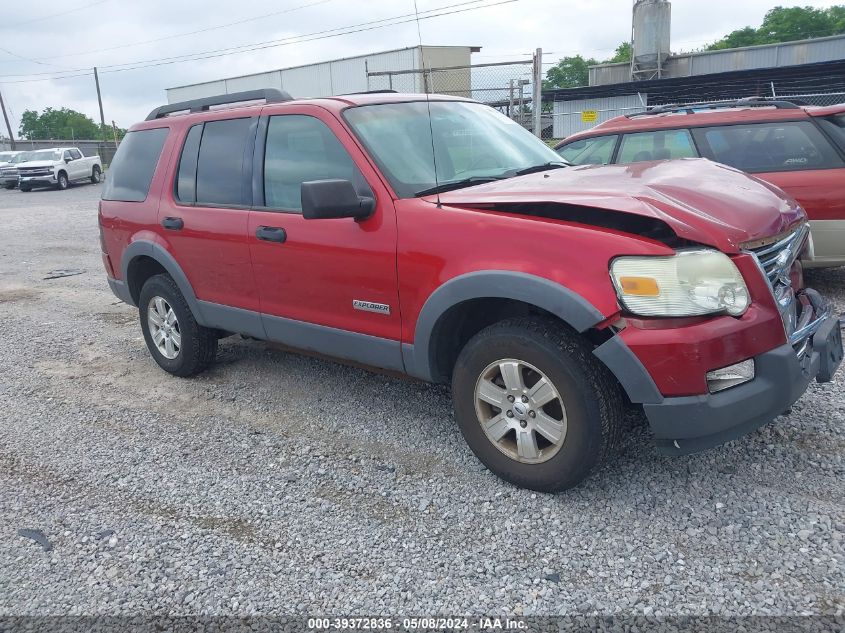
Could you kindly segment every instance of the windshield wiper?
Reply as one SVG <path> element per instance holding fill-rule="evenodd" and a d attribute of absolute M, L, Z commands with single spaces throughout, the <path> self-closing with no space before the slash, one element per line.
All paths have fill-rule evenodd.
<path fill-rule="evenodd" d="M 455 181 L 446 182 L 432 187 L 415 192 L 415 197 L 430 195 L 449 191 L 473 185 L 481 184 L 503 179 L 504 176 L 475 176 Z"/>
<path fill-rule="evenodd" d="M 512 175 L 515 176 L 519 176 L 553 169 L 566 167 L 570 166 L 570 163 L 560 160 L 532 166 L 515 171 Z"/>

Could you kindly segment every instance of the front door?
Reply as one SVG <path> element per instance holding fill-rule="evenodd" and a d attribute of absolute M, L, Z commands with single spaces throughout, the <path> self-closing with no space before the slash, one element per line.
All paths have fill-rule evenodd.
<path fill-rule="evenodd" d="M 290 109 L 290 114 L 263 116 L 258 129 L 253 194 L 262 206 L 252 208 L 248 230 L 255 277 L 259 292 L 265 330 L 270 338 L 297 347 L 391 369 L 401 369 L 400 326 L 396 265 L 396 224 L 392 199 L 373 169 L 363 161 L 357 163 L 355 142 L 342 125 L 322 108 L 304 106 Z M 301 214 L 300 188 L 303 181 L 337 179 L 350 180 L 361 195 L 373 196 L 377 202 L 373 215 L 359 222 L 350 218 L 307 220 Z"/>

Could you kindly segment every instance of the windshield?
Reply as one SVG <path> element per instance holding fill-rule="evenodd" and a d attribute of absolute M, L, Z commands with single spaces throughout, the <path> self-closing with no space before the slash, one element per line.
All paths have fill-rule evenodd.
<path fill-rule="evenodd" d="M 33 152 L 21 152 L 15 156 L 11 159 L 10 163 L 15 164 L 24 162 L 30 160 L 30 156 L 31 156 Z"/>
<path fill-rule="evenodd" d="M 13 152 L 0 152 L 0 162 L 8 162 L 13 158 L 14 154 Z"/>
<path fill-rule="evenodd" d="M 61 160 L 62 154 L 61 152 L 52 150 L 41 150 L 30 152 L 25 161 L 54 161 Z"/>
<path fill-rule="evenodd" d="M 486 179 L 512 177 L 517 171 L 549 163 L 561 163 L 561 157 L 520 125 L 488 106 L 476 103 L 449 101 L 411 102 L 361 106 L 348 109 L 344 114 L 351 127 L 368 149 L 399 196 L 406 199 L 434 187 L 465 180 L 467 185 Z"/>

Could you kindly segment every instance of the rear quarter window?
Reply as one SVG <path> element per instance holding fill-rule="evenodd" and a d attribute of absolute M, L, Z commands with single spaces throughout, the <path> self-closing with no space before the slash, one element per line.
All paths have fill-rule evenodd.
<path fill-rule="evenodd" d="M 843 161 L 821 132 L 809 121 L 785 122 L 731 125 L 693 129 L 693 134 L 703 155 L 712 160 L 751 173 L 823 169 L 843 166 Z"/>
<path fill-rule="evenodd" d="M 117 151 L 109 169 L 102 195 L 103 200 L 134 202 L 144 202 L 149 192 L 150 185 L 170 128 L 155 128 L 130 132 L 126 134 Z"/>
<path fill-rule="evenodd" d="M 609 136 L 593 137 L 574 141 L 557 149 L 558 154 L 567 161 L 576 165 L 605 165 L 610 163 L 618 137 L 618 135 L 611 135 Z"/>
<path fill-rule="evenodd" d="M 845 151 L 845 113 L 818 120 L 823 127 L 834 139 L 841 151 Z"/>

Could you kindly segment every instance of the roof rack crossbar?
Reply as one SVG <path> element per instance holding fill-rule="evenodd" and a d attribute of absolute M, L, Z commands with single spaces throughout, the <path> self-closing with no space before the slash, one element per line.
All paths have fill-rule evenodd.
<path fill-rule="evenodd" d="M 207 97 L 164 105 L 152 110 L 145 120 L 149 121 L 164 117 L 171 113 L 183 111 L 198 112 L 206 111 L 213 106 L 230 104 L 249 101 L 263 100 L 267 103 L 276 103 L 294 100 L 288 92 L 274 88 L 238 92 Z"/>
<path fill-rule="evenodd" d="M 699 111 L 707 109 L 713 110 L 722 108 L 745 107 L 773 107 L 777 109 L 799 109 L 800 106 L 790 101 L 771 99 L 753 96 L 729 101 L 717 101 L 694 103 L 682 105 L 676 104 L 669 104 L 657 106 L 641 111 L 626 115 L 627 118 L 668 113 L 677 113 L 684 112 L 688 114 L 693 114 Z"/>

